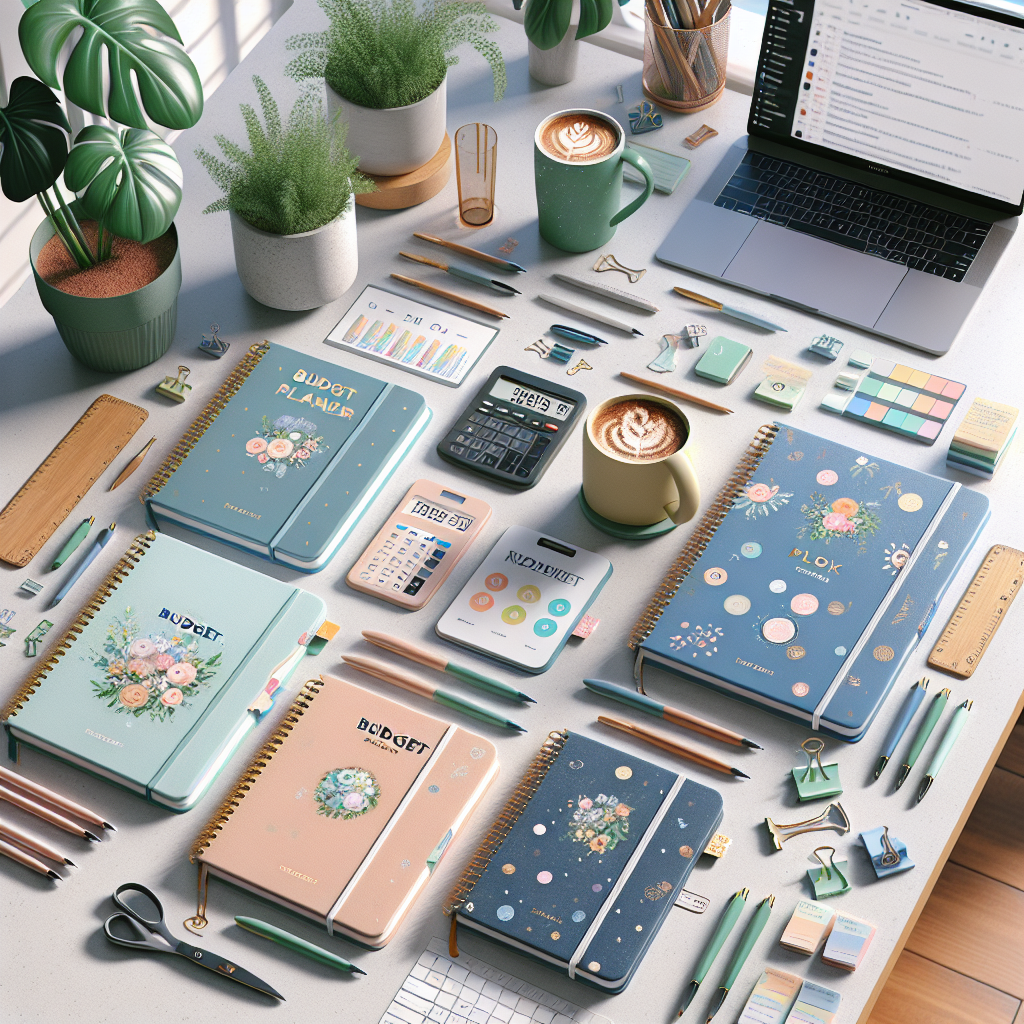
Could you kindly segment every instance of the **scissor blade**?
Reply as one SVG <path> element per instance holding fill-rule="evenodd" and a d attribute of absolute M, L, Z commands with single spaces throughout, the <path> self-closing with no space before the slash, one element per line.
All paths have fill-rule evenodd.
<path fill-rule="evenodd" d="M 283 996 L 263 981 L 230 960 L 218 957 L 210 951 L 197 948 L 181 940 L 175 948 L 175 952 L 207 969 L 241 983 L 255 990 L 283 1000 Z"/>

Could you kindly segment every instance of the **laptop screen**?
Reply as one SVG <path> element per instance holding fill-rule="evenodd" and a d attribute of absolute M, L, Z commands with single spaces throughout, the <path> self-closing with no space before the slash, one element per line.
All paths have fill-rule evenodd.
<path fill-rule="evenodd" d="M 1024 21 L 981 9 L 911 0 L 770 0 L 748 127 L 750 133 L 816 151 L 849 163 L 955 195 L 964 195 L 1006 212 L 1019 212 L 1024 196 Z"/>

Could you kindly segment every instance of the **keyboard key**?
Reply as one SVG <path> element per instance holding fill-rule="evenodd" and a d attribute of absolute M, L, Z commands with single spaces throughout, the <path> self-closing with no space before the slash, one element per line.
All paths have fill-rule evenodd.
<path fill-rule="evenodd" d="M 467 418 L 471 421 L 475 423 L 480 424 L 486 423 L 487 417 L 478 412 L 474 412 Z"/>
<path fill-rule="evenodd" d="M 450 444 L 449 449 L 453 454 L 457 456 L 461 456 L 465 454 L 466 449 L 462 446 L 457 444 Z"/>
<path fill-rule="evenodd" d="M 509 445 L 510 449 L 521 453 L 525 453 L 529 451 L 531 447 L 530 442 L 519 440 L 512 440 Z"/>

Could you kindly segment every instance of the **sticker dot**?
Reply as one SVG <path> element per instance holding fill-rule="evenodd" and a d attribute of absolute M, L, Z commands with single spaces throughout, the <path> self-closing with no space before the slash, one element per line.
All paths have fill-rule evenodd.
<path fill-rule="evenodd" d="M 427 788 L 430 793 L 435 793 L 439 792 L 439 787 L 436 785 L 431 785 L 431 786 Z"/>
<path fill-rule="evenodd" d="M 572 914 L 572 918 L 573 922 L 578 923 L 584 921 L 586 917 L 586 913 L 581 910 L 577 910 Z"/>
<path fill-rule="evenodd" d="M 596 893 L 601 892 L 603 887 L 600 883 L 596 883 L 592 885 L 592 891 Z"/>
<path fill-rule="evenodd" d="M 900 509 L 906 512 L 915 512 L 919 510 L 923 507 L 923 500 L 920 495 L 913 493 L 907 493 L 900 496 L 898 500 L 898 505 Z"/>
<path fill-rule="evenodd" d="M 797 631 L 795 623 L 791 619 L 784 617 L 774 617 L 765 621 L 761 628 L 762 636 L 769 642 L 778 644 L 787 643 L 795 637 Z"/>
<path fill-rule="evenodd" d="M 502 868 L 503 873 L 509 875 L 514 874 L 516 870 L 515 865 L 509 863 L 505 863 Z"/>
<path fill-rule="evenodd" d="M 759 557 L 763 551 L 761 544 L 757 542 L 747 542 L 741 545 L 740 552 L 744 557 L 752 559 Z"/>
<path fill-rule="evenodd" d="M 725 583 L 728 579 L 728 575 L 726 571 L 719 567 L 712 567 L 704 572 L 704 578 L 705 582 L 712 586 L 719 586 Z"/>
<path fill-rule="evenodd" d="M 514 916 L 514 908 L 509 905 L 504 905 L 497 908 L 496 915 L 499 920 L 504 921 L 510 921 Z"/>
<path fill-rule="evenodd" d="M 600 970 L 601 964 L 596 961 L 590 961 L 587 966 L 588 970 L 596 972 Z"/>
<path fill-rule="evenodd" d="M 560 937 L 560 932 L 556 930 L 550 933 L 551 939 L 557 941 Z"/>
<path fill-rule="evenodd" d="M 731 595 L 724 600 L 723 605 L 726 612 L 732 615 L 737 616 L 746 614 L 751 608 L 751 601 L 746 596 L 740 595 Z"/>
<path fill-rule="evenodd" d="M 773 593 L 780 594 L 785 592 L 787 588 L 786 582 L 777 578 L 769 584 L 769 590 Z"/>
<path fill-rule="evenodd" d="M 819 606 L 818 600 L 814 595 L 805 593 L 796 595 L 791 599 L 790 606 L 795 615 L 808 616 L 814 614 L 817 610 Z"/>
<path fill-rule="evenodd" d="M 798 660 L 803 658 L 806 654 L 805 648 L 799 645 L 794 645 L 787 648 L 786 653 L 789 660 Z"/>
<path fill-rule="evenodd" d="M 545 825 L 541 824 L 536 824 L 533 828 L 533 833 L 539 836 L 545 834 L 547 830 Z"/>
<path fill-rule="evenodd" d="M 628 766 L 620 766 L 616 768 L 614 773 L 616 777 L 621 780 L 626 780 L 632 777 L 633 773 L 632 769 Z"/>
<path fill-rule="evenodd" d="M 553 876 L 551 872 L 546 870 L 538 873 L 536 877 L 538 882 L 543 885 L 549 884 L 552 880 Z"/>
<path fill-rule="evenodd" d="M 819 485 L 826 486 L 831 486 L 837 483 L 839 478 L 837 473 L 832 470 L 822 470 L 816 475 L 816 480 Z"/>
<path fill-rule="evenodd" d="M 873 655 L 876 660 L 880 662 L 886 662 L 890 661 L 894 658 L 895 654 L 894 650 L 890 646 L 882 645 L 875 648 L 873 652 Z"/>
<path fill-rule="evenodd" d="M 838 656 L 842 656 L 847 653 L 847 649 L 843 646 L 839 646 L 835 648 L 835 654 Z"/>
<path fill-rule="evenodd" d="M 642 932 L 643 929 L 641 925 L 637 925 L 634 929 L 638 932 Z"/>
<path fill-rule="evenodd" d="M 845 612 L 846 608 L 842 602 L 837 601 L 833 601 L 828 604 L 827 609 L 828 613 L 835 616 L 841 615 Z"/>
<path fill-rule="evenodd" d="M 692 857 L 694 852 L 692 848 L 688 845 L 684 845 L 679 848 L 679 852 L 681 856 L 688 859 Z"/>
<path fill-rule="evenodd" d="M 791 688 L 793 694 L 798 697 L 806 696 L 809 692 L 809 686 L 803 682 L 796 682 Z"/>

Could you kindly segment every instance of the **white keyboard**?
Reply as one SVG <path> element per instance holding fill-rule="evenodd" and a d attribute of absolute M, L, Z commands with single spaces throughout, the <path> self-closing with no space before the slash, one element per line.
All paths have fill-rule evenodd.
<path fill-rule="evenodd" d="M 456 961 L 449 957 L 446 943 L 436 936 L 430 942 L 381 1019 L 379 1024 L 612 1024 L 609 1018 L 578 1006 L 501 971 L 483 961 L 462 952 Z"/>

